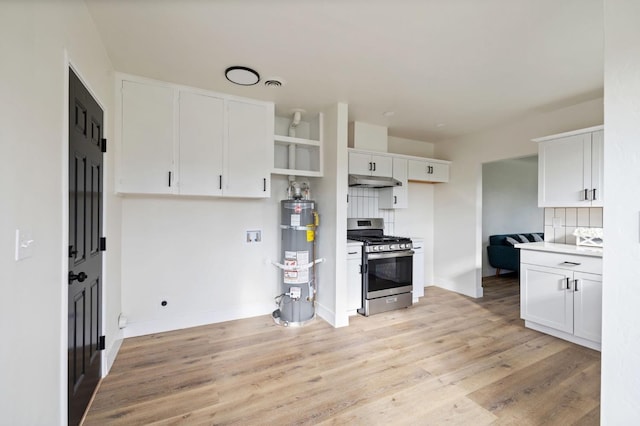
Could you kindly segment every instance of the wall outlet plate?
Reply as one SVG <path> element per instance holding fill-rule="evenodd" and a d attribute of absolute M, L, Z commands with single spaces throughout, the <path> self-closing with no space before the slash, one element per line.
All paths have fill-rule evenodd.
<path fill-rule="evenodd" d="M 258 243 L 262 242 L 262 238 L 261 234 L 262 234 L 261 230 L 247 230 L 246 233 L 245 243 L 249 244 L 254 243 Z"/>

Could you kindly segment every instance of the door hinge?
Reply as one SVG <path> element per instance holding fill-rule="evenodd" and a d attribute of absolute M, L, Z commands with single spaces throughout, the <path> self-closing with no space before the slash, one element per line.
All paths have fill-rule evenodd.
<path fill-rule="evenodd" d="M 99 250 L 102 251 L 106 251 L 106 237 L 101 237 L 99 241 Z"/>
<path fill-rule="evenodd" d="M 98 342 L 98 346 L 97 350 L 105 350 L 106 346 L 106 342 L 105 337 L 103 334 L 101 337 L 100 335 Z"/>
<path fill-rule="evenodd" d="M 74 250 L 73 245 L 69 245 L 68 256 L 69 258 L 73 258 L 78 253 L 76 252 L 78 251 Z"/>
<path fill-rule="evenodd" d="M 107 139 L 105 138 L 104 137 L 101 141 L 101 151 L 102 153 L 106 153 L 107 151 Z"/>

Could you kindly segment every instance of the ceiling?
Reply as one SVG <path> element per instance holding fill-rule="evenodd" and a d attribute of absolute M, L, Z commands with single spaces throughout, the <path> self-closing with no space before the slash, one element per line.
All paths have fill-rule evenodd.
<path fill-rule="evenodd" d="M 349 104 L 349 119 L 388 126 L 390 135 L 431 142 L 438 142 L 498 125 L 537 111 L 559 108 L 603 96 L 603 0 L 205 0 L 85 0 L 116 70 L 146 77 L 253 98 L 274 101 L 278 115 L 288 115 L 293 108 L 304 108 L 310 115 L 340 101 Z M 248 66 L 258 71 L 263 79 L 258 85 L 249 87 L 236 86 L 225 79 L 224 70 L 231 65 Z M 264 87 L 263 80 L 274 77 L 284 80 L 282 88 Z M 389 110 L 395 113 L 389 117 L 382 115 Z"/>

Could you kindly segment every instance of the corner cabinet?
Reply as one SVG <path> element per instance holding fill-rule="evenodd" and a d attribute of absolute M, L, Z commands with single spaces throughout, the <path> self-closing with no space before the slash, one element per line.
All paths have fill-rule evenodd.
<path fill-rule="evenodd" d="M 539 160 L 538 185 L 538 207 L 600 207 L 604 205 L 603 179 L 603 125 L 532 140 L 538 143 Z"/>
<path fill-rule="evenodd" d="M 555 253 L 530 250 L 521 250 L 521 316 L 527 327 L 553 335 L 593 349 L 600 350 L 602 315 L 602 261 L 601 257 L 581 256 L 563 253 Z"/>
<path fill-rule="evenodd" d="M 266 198 L 270 196 L 270 183 L 273 125 L 273 104 L 149 80 L 133 76 L 120 76 L 121 95 L 118 99 L 121 113 L 117 115 L 121 153 L 118 166 L 117 190 L 122 193 L 244 197 L 251 198 Z"/>
<path fill-rule="evenodd" d="M 275 132 L 273 136 L 274 146 L 274 161 L 272 173 L 277 174 L 294 176 L 323 177 L 323 114 L 319 113 L 311 119 L 304 118 L 295 128 L 295 136 L 289 136 L 292 118 L 275 116 Z"/>

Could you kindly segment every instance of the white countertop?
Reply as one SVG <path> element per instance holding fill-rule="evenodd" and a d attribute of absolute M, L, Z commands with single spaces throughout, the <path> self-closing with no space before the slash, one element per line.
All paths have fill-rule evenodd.
<path fill-rule="evenodd" d="M 596 247 L 591 247 L 545 242 L 533 242 L 531 243 L 522 243 L 514 245 L 515 248 L 526 250 L 530 250 L 550 252 L 571 254 L 595 257 L 602 257 L 604 249 Z"/>

